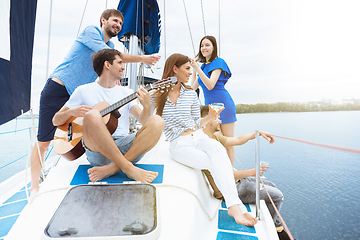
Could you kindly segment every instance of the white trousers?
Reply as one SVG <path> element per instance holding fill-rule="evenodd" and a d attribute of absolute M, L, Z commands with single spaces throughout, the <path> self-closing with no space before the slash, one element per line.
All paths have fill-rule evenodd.
<path fill-rule="evenodd" d="M 215 140 L 210 138 L 200 129 L 191 134 L 178 137 L 170 143 L 170 154 L 174 160 L 180 163 L 196 169 L 208 169 L 212 175 L 217 186 L 223 195 L 228 208 L 238 203 L 243 214 L 248 211 L 238 196 L 233 173 L 233 169 L 225 148 L 222 144 Z"/>

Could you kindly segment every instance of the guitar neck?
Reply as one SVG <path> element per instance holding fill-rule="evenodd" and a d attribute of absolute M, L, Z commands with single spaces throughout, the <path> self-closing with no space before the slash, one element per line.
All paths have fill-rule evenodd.
<path fill-rule="evenodd" d="M 115 103 L 104 109 L 100 111 L 101 116 L 104 116 L 120 108 L 130 102 L 137 98 L 136 96 L 136 92 L 128 96 Z M 152 85 L 151 84 L 147 86 L 145 86 L 145 89 L 148 91 L 152 89 Z"/>

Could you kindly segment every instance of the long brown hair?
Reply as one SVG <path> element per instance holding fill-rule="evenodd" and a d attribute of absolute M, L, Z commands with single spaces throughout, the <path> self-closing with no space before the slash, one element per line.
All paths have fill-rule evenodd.
<path fill-rule="evenodd" d="M 162 78 L 163 79 L 174 76 L 175 74 L 173 70 L 174 66 L 178 67 L 179 68 L 184 64 L 190 61 L 189 57 L 179 53 L 175 53 L 168 57 L 165 63 Z M 157 89 L 152 95 L 153 96 L 155 96 L 154 103 L 155 101 L 156 114 L 162 116 L 163 111 L 168 95 L 168 91 L 164 90 L 166 91 L 161 92 L 161 89 Z M 191 88 L 182 83 L 181 83 L 185 88 L 190 89 L 192 89 Z"/>
<path fill-rule="evenodd" d="M 217 45 L 216 38 L 212 36 L 204 36 L 201 40 L 199 46 L 199 51 L 197 55 L 196 54 L 196 59 L 200 62 L 206 62 L 206 58 L 202 55 L 201 50 L 201 44 L 204 39 L 207 39 L 212 43 L 213 47 L 213 51 L 210 58 L 209 62 L 211 62 L 218 57 L 217 49 Z"/>

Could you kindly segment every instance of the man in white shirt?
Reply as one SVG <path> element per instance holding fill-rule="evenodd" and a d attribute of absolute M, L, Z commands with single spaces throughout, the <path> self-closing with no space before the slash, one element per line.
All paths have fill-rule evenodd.
<path fill-rule="evenodd" d="M 159 173 L 144 170 L 139 168 L 134 165 L 144 154 L 155 146 L 159 139 L 164 125 L 164 121 L 160 116 L 154 115 L 150 117 L 151 111 L 151 105 L 148 91 L 142 88 L 137 91 L 136 95 L 143 109 L 133 102 L 127 104 L 119 109 L 121 116 L 118 120 L 118 125 L 116 131 L 111 135 L 107 128 L 99 111 L 104 108 L 99 102 L 105 101 L 110 105 L 126 97 L 132 93 L 132 90 L 116 85 L 115 82 L 121 78 L 124 67 L 120 52 L 114 49 L 103 49 L 95 54 L 93 60 L 93 68 L 100 78 L 95 82 L 80 86 L 76 89 L 64 106 L 56 113 L 53 119 L 53 124 L 56 126 L 62 125 L 71 117 L 84 117 L 83 122 L 83 143 L 85 147 L 88 161 L 95 166 L 88 170 L 90 180 L 94 182 L 99 181 L 112 175 L 122 170 L 129 178 L 146 183 L 152 182 Z M 129 124 L 128 116 L 130 112 L 143 126 L 136 134 L 128 134 Z"/>

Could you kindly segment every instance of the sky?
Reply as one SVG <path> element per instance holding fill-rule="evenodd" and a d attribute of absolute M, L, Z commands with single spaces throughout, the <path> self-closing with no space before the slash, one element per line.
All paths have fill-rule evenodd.
<path fill-rule="evenodd" d="M 177 52 L 193 58 L 198 51 L 200 39 L 206 34 L 217 37 L 221 57 L 226 61 L 233 74 L 226 86 L 236 104 L 319 101 L 323 99 L 341 99 L 360 98 L 360 32 L 359 28 L 360 16 L 360 2 L 353 0 L 334 1 L 330 0 L 289 0 L 285 1 L 275 0 L 270 1 L 242 0 L 198 0 L 158 0 L 162 20 L 162 31 L 160 53 L 161 59 L 155 68 L 156 73 L 161 76 L 164 62 L 167 56 Z M 106 8 L 117 8 L 118 1 L 82 0 L 53 0 L 52 9 L 49 67 L 47 71 L 47 59 L 50 7 L 50 0 L 38 0 L 33 63 L 32 108 L 38 112 L 39 96 L 48 76 L 62 61 L 79 32 L 89 25 L 98 25 L 101 12 Z M 112 40 L 118 50 L 124 51 L 124 46 L 114 37 Z M 81 21 L 85 5 L 84 19 Z"/>

